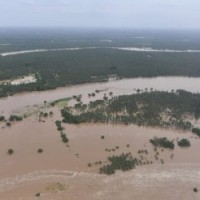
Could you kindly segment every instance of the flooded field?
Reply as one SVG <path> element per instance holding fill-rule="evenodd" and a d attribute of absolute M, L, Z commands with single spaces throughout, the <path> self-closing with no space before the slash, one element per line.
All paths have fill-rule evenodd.
<path fill-rule="evenodd" d="M 113 95 L 118 95 L 136 93 L 138 89 L 150 91 L 152 89 L 168 91 L 179 89 L 183 89 L 194 92 L 200 92 L 199 86 L 200 82 L 200 78 L 166 77 L 160 77 L 158 78 L 148 78 L 128 79 L 103 83 L 87 84 L 60 88 L 51 91 L 24 93 L 9 97 L 0 99 L 0 108 L 1 114 L 8 115 L 14 112 L 22 113 L 30 109 L 38 110 L 20 122 L 12 122 L 11 127 L 7 127 L 4 122 L 0 122 L 0 199 L 13 200 L 30 200 L 34 199 L 55 200 L 71 199 L 96 200 L 104 199 L 113 200 L 129 199 L 144 200 L 154 199 L 157 200 L 164 199 L 177 200 L 181 199 L 185 200 L 192 199 L 196 200 L 200 198 L 200 192 L 193 192 L 194 187 L 200 190 L 200 164 L 199 151 L 200 139 L 190 132 L 165 129 L 142 127 L 131 125 L 89 124 L 74 125 L 64 124 L 64 131 L 69 139 L 67 144 L 63 143 L 60 136 L 60 132 L 56 129 L 55 120 L 61 120 L 60 110 L 59 106 L 51 107 L 45 106 L 47 102 L 62 98 L 71 97 L 74 95 L 82 95 L 83 102 L 87 102 L 101 98 L 106 94 L 113 91 Z M 135 158 L 143 159 L 145 163 L 128 172 L 117 171 L 114 175 L 108 176 L 99 174 L 99 168 L 103 165 L 109 164 L 107 158 L 110 156 L 123 154 L 121 153 L 131 153 Z M 155 150 L 154 146 L 148 141 L 156 136 L 159 137 L 166 137 L 175 142 L 175 149 L 173 150 L 159 148 Z M 192 147 L 182 148 L 177 145 L 177 141 L 183 138 L 189 139 Z M 39 112 L 48 112 L 52 111 L 53 115 L 39 121 Z M 88 97 L 89 93 L 95 92 L 96 89 L 100 91 L 93 97 Z M 139 150 L 144 150 L 148 152 L 145 156 L 138 153 Z M 13 155 L 8 155 L 8 149 L 13 149 Z M 42 153 L 38 153 L 38 149 L 42 149 Z M 147 164 L 147 160 L 152 162 Z"/>
<path fill-rule="evenodd" d="M 0 113 L 7 115 L 11 113 L 15 110 L 21 109 L 27 106 L 31 106 L 43 103 L 45 101 L 52 101 L 63 98 L 70 97 L 74 95 L 79 95 L 81 94 L 85 103 L 91 100 L 102 98 L 105 93 L 113 92 L 113 96 L 128 94 L 136 93 L 138 88 L 139 89 L 144 91 L 145 89 L 149 91 L 152 90 L 168 91 L 180 89 L 186 90 L 192 92 L 200 92 L 200 78 L 176 77 L 159 77 L 155 78 L 139 78 L 116 80 L 107 82 L 99 83 L 86 84 L 64 87 L 53 90 L 38 92 L 29 92 L 18 94 L 4 98 L 0 98 Z M 90 99 L 88 98 L 88 94 L 96 91 L 97 90 L 102 91 L 95 96 L 97 97 Z"/>
<path fill-rule="evenodd" d="M 1 193 L 0 194 L 1 199 L 15 200 L 13 199 L 28 200 L 37 199 L 39 198 L 32 194 L 39 194 L 36 192 L 40 191 L 40 199 L 51 200 L 57 200 L 70 199 L 75 200 L 79 199 L 88 200 L 94 200 L 107 199 L 111 200 L 115 199 L 118 200 L 123 199 L 127 200 L 132 199 L 140 200 L 153 199 L 158 200 L 162 199 L 166 200 L 169 199 L 174 200 L 181 199 L 185 200 L 192 199 L 196 200 L 200 197 L 199 193 L 193 193 L 193 187 L 199 184 L 199 179 L 200 177 L 197 168 L 200 166 L 184 166 L 180 165 L 172 166 L 167 165 L 161 168 L 157 166 L 147 168 L 146 166 L 127 173 L 120 172 L 113 176 L 107 176 L 88 173 L 79 173 L 67 171 L 58 171 L 54 170 L 44 171 L 38 171 L 9 179 L 0 182 Z M 61 190 L 49 190 L 52 186 L 55 187 L 59 184 L 65 188 Z M 8 181 L 13 185 L 5 185 L 1 182 Z"/>
<path fill-rule="evenodd" d="M 198 153 L 200 140 L 190 133 L 133 126 L 91 124 L 79 125 L 65 125 L 65 131 L 69 140 L 68 146 L 62 142 L 59 133 L 56 129 L 54 122 L 59 116 L 54 109 L 55 114 L 54 117 L 46 119 L 45 122 L 38 122 L 36 115 L 14 124 L 9 128 L 0 129 L 0 156 L 1 160 L 0 173 L 0 199 L 37 199 L 36 194 L 40 193 L 40 199 L 63 199 L 67 198 L 74 199 L 128 199 L 132 198 L 137 199 L 181 199 L 199 199 L 199 193 L 193 193 L 193 187 L 200 188 L 200 162 Z M 138 166 L 134 169 L 128 172 L 118 172 L 114 175 L 108 176 L 98 174 L 99 166 L 95 162 L 100 161 L 105 165 L 108 156 L 131 152 L 133 156 L 138 157 L 138 150 L 145 149 L 148 151 L 148 159 L 153 161 L 153 164 L 149 165 Z M 165 149 L 164 151 L 158 150 L 159 154 L 159 159 L 155 160 L 155 151 L 153 147 L 148 141 L 155 136 L 161 137 L 165 136 L 170 139 L 187 138 L 191 141 L 191 147 L 187 148 L 181 148 L 176 145 L 174 150 Z M 7 151 L 11 147 L 14 151 L 14 155 L 8 155 Z M 105 151 L 106 148 L 111 149 L 115 148 L 117 145 L 119 149 L 109 152 Z M 40 154 L 37 152 L 38 148 L 42 148 L 44 152 Z M 62 187 L 54 186 L 61 183 Z M 56 189 L 47 189 L 50 187 L 56 187 Z M 164 164 L 159 161 L 163 158 Z M 87 163 L 92 163 L 90 168 Z M 186 194 L 183 194 L 183 187 Z M 103 134 L 104 139 L 100 139 Z"/>

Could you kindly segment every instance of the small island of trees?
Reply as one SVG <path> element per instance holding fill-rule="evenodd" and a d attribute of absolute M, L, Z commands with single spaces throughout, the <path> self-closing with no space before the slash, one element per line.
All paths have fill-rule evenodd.
<path fill-rule="evenodd" d="M 192 124 L 187 116 L 188 115 L 192 116 L 197 120 L 200 116 L 200 111 L 199 107 L 200 103 L 200 94 L 195 94 L 181 90 L 175 92 L 147 91 L 140 93 L 129 95 L 123 95 L 115 97 L 110 97 L 110 99 L 103 99 L 92 101 L 87 105 L 83 104 L 76 105 L 73 107 L 66 107 L 61 110 L 62 118 L 64 123 L 76 124 L 83 123 L 102 123 L 125 124 L 134 124 L 146 126 L 169 128 L 174 128 L 184 130 L 191 130 Z M 192 130 L 198 135 L 200 135 L 200 130 L 199 132 L 197 128 Z"/>
<path fill-rule="evenodd" d="M 175 146 L 173 141 L 168 140 L 166 137 L 160 138 L 154 137 L 154 138 L 149 140 L 151 144 L 155 146 L 156 147 L 161 147 L 165 148 L 174 149 L 174 145 Z"/>
<path fill-rule="evenodd" d="M 131 154 L 127 153 L 127 154 L 122 153 L 124 154 L 117 156 L 108 157 L 108 160 L 111 164 L 106 165 L 101 167 L 99 170 L 99 171 L 102 175 L 102 173 L 109 175 L 114 174 L 116 170 L 118 170 L 127 171 L 132 169 L 135 168 L 135 167 L 137 163 L 137 159 L 133 159 Z"/>

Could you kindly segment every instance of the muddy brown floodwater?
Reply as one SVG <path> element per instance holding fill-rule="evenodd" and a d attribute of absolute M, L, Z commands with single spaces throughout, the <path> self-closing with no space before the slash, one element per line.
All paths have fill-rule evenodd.
<path fill-rule="evenodd" d="M 96 95 L 96 98 L 102 98 L 105 93 L 113 92 L 115 96 L 116 95 L 120 95 L 136 93 L 137 89 L 145 90 L 145 88 L 150 91 L 151 88 L 155 90 L 166 91 L 181 89 L 193 92 L 200 92 L 200 78 L 176 77 L 159 77 L 155 78 L 141 78 L 125 79 L 106 82 L 100 83 L 95 83 L 78 85 L 60 88 L 53 90 L 38 92 L 29 92 L 18 94 L 4 98 L 0 98 L 0 114 L 3 114 L 7 115 L 11 113 L 15 110 L 21 109 L 27 106 L 31 106 L 43 103 L 45 101 L 53 101 L 62 98 L 70 97 L 74 95 L 83 95 L 83 100 L 88 101 L 88 93 L 96 92 L 94 91 L 97 90 L 103 91 Z"/>
<path fill-rule="evenodd" d="M 37 116 L 32 116 L 19 123 L 14 124 L 9 128 L 0 129 L 0 158 L 1 162 L 0 169 L 0 199 L 12 200 L 17 199 L 38 199 L 35 194 L 40 193 L 41 199 L 88 199 L 153 199 L 199 199 L 199 193 L 193 193 L 193 187 L 200 188 L 200 159 L 198 154 L 200 141 L 188 132 L 180 132 L 172 130 L 155 129 L 131 125 L 127 126 L 117 125 L 88 124 L 80 125 L 65 125 L 65 132 L 70 140 L 68 146 L 61 142 L 60 134 L 56 129 L 54 122 L 58 117 L 55 113 L 55 117 L 50 117 L 43 122 L 38 122 Z M 114 175 L 110 176 L 102 175 L 98 175 L 99 165 L 93 164 L 97 161 L 101 161 L 104 165 L 108 156 L 131 152 L 133 156 L 138 157 L 138 149 L 144 149 L 148 150 L 148 159 L 153 161 L 153 164 L 140 166 L 128 172 L 118 172 Z M 158 161 L 155 160 L 155 152 L 148 140 L 155 136 L 166 136 L 170 139 L 187 138 L 191 141 L 191 147 L 187 149 L 182 149 L 176 145 L 175 150 L 158 150 L 160 156 Z M 64 185 L 64 190 L 59 191 L 59 188 L 54 191 L 48 190 L 49 187 L 58 183 Z M 119 145 L 119 149 L 112 152 L 105 151 L 106 148 L 110 149 L 114 148 Z M 11 147 L 14 151 L 14 155 L 8 155 L 7 151 Z M 37 152 L 38 148 L 42 148 L 44 152 L 40 154 Z M 160 159 L 163 159 L 165 163 L 161 164 Z M 92 167 L 88 167 L 88 163 L 92 163 Z M 173 153 L 174 155 L 173 159 L 170 158 Z M 104 135 L 104 139 L 100 138 Z"/>
<path fill-rule="evenodd" d="M 132 125 L 90 124 L 73 125 L 65 124 L 65 130 L 64 131 L 69 139 L 69 143 L 66 146 L 61 140 L 60 134 L 57 130 L 54 122 L 61 118 L 59 108 L 55 107 L 53 108 L 44 108 L 42 111 L 48 112 L 52 110 L 54 114 L 52 117 L 44 118 L 44 122 L 38 122 L 38 114 L 34 114 L 20 122 L 12 123 L 11 127 L 6 127 L 4 122 L 0 122 L 0 199 L 4 200 L 30 200 L 34 199 L 51 200 L 62 200 L 66 199 L 75 200 L 100 200 L 104 199 L 109 200 L 128 200 L 132 199 L 137 200 L 170 200 L 187 200 L 189 199 L 196 200 L 200 199 L 200 192 L 193 191 L 194 187 L 200 191 L 200 158 L 199 154 L 200 146 L 200 139 L 196 137 L 190 132 L 143 127 Z M 22 112 L 25 107 L 29 105 L 40 104 L 45 100 L 49 101 L 69 96 L 82 94 L 85 102 L 89 101 L 87 94 L 95 91 L 96 89 L 104 91 L 97 94 L 95 98 L 101 98 L 105 93 L 114 92 L 114 95 L 132 93 L 138 88 L 143 89 L 152 87 L 155 88 L 157 82 L 160 78 L 151 80 L 156 84 L 150 83 L 146 83 L 151 79 L 147 79 L 125 80 L 104 83 L 90 84 L 65 88 L 61 88 L 52 91 L 27 93 L 21 94 L 6 98 L 0 100 L 0 110 L 5 114 L 10 114 L 16 109 Z M 103 164 L 108 164 L 107 157 L 114 155 L 131 152 L 134 157 L 141 158 L 137 150 L 147 150 L 148 154 L 142 156 L 146 159 L 154 163 L 138 166 L 133 170 L 126 172 L 117 171 L 116 174 L 109 176 L 99 174 L 99 169 Z M 167 137 L 175 142 L 175 150 L 159 149 L 155 150 L 148 140 L 155 136 L 160 137 Z M 189 78 L 177 78 L 175 81 L 182 80 L 182 89 L 189 89 L 200 82 L 200 79 L 194 79 L 195 83 Z M 191 147 L 187 148 L 181 148 L 177 146 L 177 140 L 184 138 L 190 139 Z M 174 83 L 169 77 L 165 79 L 170 83 L 163 90 L 179 89 L 181 85 L 177 85 L 174 89 Z M 10 147 L 15 152 L 9 156 L 7 152 Z M 156 88 L 162 90 L 162 80 Z M 43 153 L 37 153 L 39 148 L 43 148 Z M 198 86 L 192 90 L 198 92 Z M 101 160 L 101 165 L 94 163 Z M 105 151 L 105 149 L 111 149 L 111 151 Z M 91 162 L 91 168 L 87 165 Z M 187 84 L 191 81 L 191 85 Z M 100 138 L 104 135 L 104 139 Z M 158 158 L 155 157 L 156 153 Z"/>

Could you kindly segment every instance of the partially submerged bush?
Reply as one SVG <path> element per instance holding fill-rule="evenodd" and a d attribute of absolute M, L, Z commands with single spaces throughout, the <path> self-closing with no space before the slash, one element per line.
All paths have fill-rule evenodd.
<path fill-rule="evenodd" d="M 131 154 L 122 154 L 118 156 L 107 157 L 109 158 L 107 159 L 112 163 L 107 165 L 106 165 L 100 168 L 100 173 L 108 174 L 109 175 L 114 174 L 116 170 L 118 170 L 127 171 L 132 169 L 135 168 L 136 163 L 137 165 L 137 160 L 132 158 Z"/>
<path fill-rule="evenodd" d="M 64 129 L 61 124 L 61 121 L 57 120 L 55 123 L 57 127 L 58 132 L 59 131 L 62 131 Z"/>
<path fill-rule="evenodd" d="M 39 148 L 37 152 L 39 153 L 43 153 L 43 149 L 41 148 Z"/>
<path fill-rule="evenodd" d="M 40 193 L 38 193 L 34 195 L 37 197 L 40 197 Z"/>
<path fill-rule="evenodd" d="M 7 152 L 10 156 L 11 155 L 14 153 L 14 150 L 10 148 L 10 150 L 9 148 Z"/>
<path fill-rule="evenodd" d="M 190 141 L 187 139 L 184 138 L 182 139 L 179 141 L 178 140 L 178 145 L 181 147 L 187 147 L 191 146 Z"/>
<path fill-rule="evenodd" d="M 194 188 L 193 189 L 194 192 L 198 192 L 198 190 L 196 187 Z"/>
<path fill-rule="evenodd" d="M 82 122 L 80 117 L 78 116 L 76 116 L 68 112 L 68 110 L 64 109 L 63 110 L 62 108 L 61 113 L 64 119 L 63 118 L 63 122 L 71 124 L 78 124 Z"/>
<path fill-rule="evenodd" d="M 193 133 L 200 137 L 200 129 L 198 128 L 194 128 L 192 129 L 192 133 Z"/>
<path fill-rule="evenodd" d="M 160 147 L 174 149 L 174 142 L 169 140 L 165 137 L 161 138 L 154 137 L 153 139 L 150 139 L 150 143 L 154 145 L 156 147 Z"/>
<path fill-rule="evenodd" d="M 11 126 L 11 123 L 10 122 L 6 122 L 6 126 L 9 127 Z"/>
<path fill-rule="evenodd" d="M 69 141 L 69 140 L 66 135 L 65 133 L 61 132 L 61 136 L 63 143 L 68 143 Z"/>
<path fill-rule="evenodd" d="M 5 119 L 5 117 L 4 116 L 0 116 L 0 121 L 4 121 Z"/>
<path fill-rule="evenodd" d="M 11 115 L 9 118 L 10 121 L 22 121 L 24 119 L 20 116 L 16 115 Z"/>
<path fill-rule="evenodd" d="M 48 117 L 48 113 L 43 113 L 43 117 L 47 118 Z"/>

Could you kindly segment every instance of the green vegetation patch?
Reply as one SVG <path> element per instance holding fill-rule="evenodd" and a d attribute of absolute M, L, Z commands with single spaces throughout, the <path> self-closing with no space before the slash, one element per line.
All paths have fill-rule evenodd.
<path fill-rule="evenodd" d="M 135 124 L 139 125 L 157 127 L 172 128 L 172 127 L 183 130 L 191 130 L 192 126 L 189 116 L 198 119 L 200 116 L 200 94 L 196 94 L 188 92 L 181 90 L 179 90 L 175 92 L 147 91 L 140 93 L 129 95 L 122 95 L 117 97 L 113 97 L 109 99 L 100 100 L 96 100 L 91 102 L 87 105 L 76 104 L 73 108 L 65 108 L 61 110 L 63 122 L 76 124 L 83 123 L 98 123 Z M 83 105 L 85 107 L 82 109 Z"/>
<path fill-rule="evenodd" d="M 198 128 L 194 128 L 192 129 L 192 133 L 193 133 L 200 137 L 200 129 Z"/>
<path fill-rule="evenodd" d="M 64 130 L 64 127 L 62 126 L 62 122 L 58 120 L 55 122 L 55 123 L 57 127 L 57 130 L 60 131 Z"/>
<path fill-rule="evenodd" d="M 178 140 L 178 145 L 181 147 L 187 147 L 191 146 L 191 144 L 189 140 L 184 138 L 182 139 L 179 141 Z"/>
<path fill-rule="evenodd" d="M 166 137 L 160 138 L 154 137 L 154 138 L 149 140 L 151 144 L 155 146 L 156 147 L 161 147 L 165 148 L 174 149 L 174 145 L 175 146 L 173 141 L 168 140 Z"/>
<path fill-rule="evenodd" d="M 10 148 L 11 149 L 8 149 L 7 153 L 9 154 L 7 155 L 11 155 L 14 154 L 14 150 Z"/>
<path fill-rule="evenodd" d="M 0 116 L 0 121 L 4 121 L 5 120 L 5 116 Z"/>
<path fill-rule="evenodd" d="M 11 115 L 9 118 L 10 121 L 22 121 L 23 119 L 23 117 L 16 115 Z"/>
<path fill-rule="evenodd" d="M 29 74 L 35 74 L 37 81 L 36 83 L 32 83 L 19 85 L 1 85 L 0 96 L 1 97 L 24 91 L 37 91 L 53 89 L 63 86 L 77 84 L 102 81 L 108 81 L 113 75 L 120 78 L 143 77 L 172 76 L 191 76 L 195 77 L 200 75 L 199 67 L 200 61 L 199 53 L 185 53 L 141 52 L 121 51 L 123 50 L 104 48 L 97 49 L 84 49 L 77 51 L 54 51 L 25 54 L 21 54 L 14 56 L 2 56 L 0 60 L 0 80 L 10 79 Z M 131 44 L 126 42 L 123 44 L 111 44 L 114 45 L 126 46 Z M 89 46 L 95 44 L 88 44 Z"/>
<path fill-rule="evenodd" d="M 65 133 L 61 132 L 61 136 L 63 143 L 68 143 L 69 141 L 69 140 L 66 135 Z"/>
<path fill-rule="evenodd" d="M 39 153 L 43 153 L 43 149 L 41 148 L 40 148 L 36 151 Z"/>
<path fill-rule="evenodd" d="M 118 170 L 127 171 L 132 169 L 135 168 L 135 167 L 137 163 L 137 159 L 133 159 L 131 155 L 132 154 L 122 154 L 118 156 L 116 156 L 108 157 L 108 162 L 109 160 L 110 164 L 103 166 L 99 169 L 99 171 L 102 175 L 102 173 L 109 175 L 114 174 L 116 170 Z"/>
<path fill-rule="evenodd" d="M 72 114 L 66 109 L 62 109 L 61 112 L 63 118 L 63 122 L 71 124 L 78 124 L 82 122 L 83 122 L 80 116 L 77 116 Z"/>

